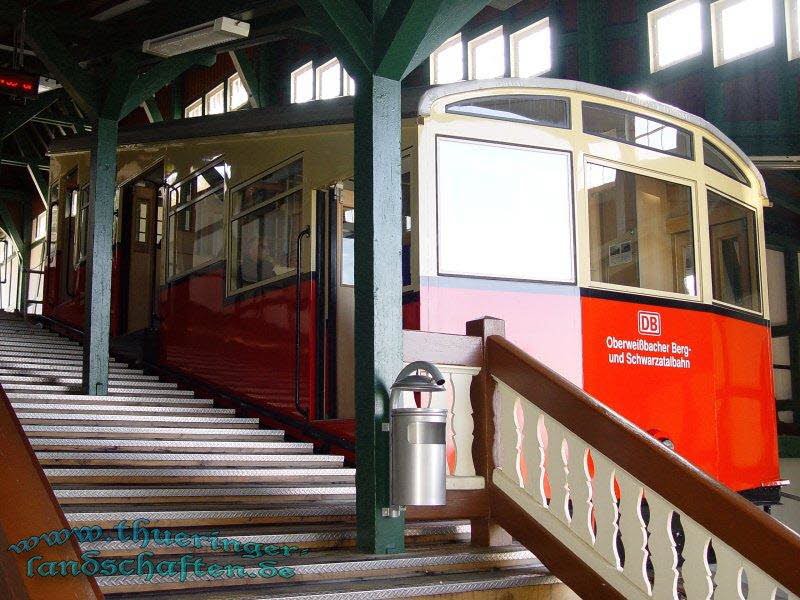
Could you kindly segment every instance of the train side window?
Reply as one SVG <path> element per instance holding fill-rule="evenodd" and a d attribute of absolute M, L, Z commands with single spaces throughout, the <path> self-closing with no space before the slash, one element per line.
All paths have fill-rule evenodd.
<path fill-rule="evenodd" d="M 745 175 L 727 155 L 723 151 L 704 138 L 703 143 L 703 154 L 704 164 L 708 167 L 717 171 L 745 185 L 750 185 Z"/>
<path fill-rule="evenodd" d="M 610 106 L 584 102 L 582 106 L 584 132 L 595 135 L 612 139 L 693 160 L 692 134 L 687 130 L 626 110 Z"/>
<path fill-rule="evenodd" d="M 224 183 L 229 166 L 220 161 L 180 184 L 171 190 L 171 196 L 167 227 L 168 238 L 167 247 L 167 279 L 174 278 L 215 262 L 223 258 L 224 242 Z"/>
<path fill-rule="evenodd" d="M 712 266 L 713 296 L 715 300 L 747 309 L 760 312 L 761 308 L 757 252 L 755 211 L 708 189 L 708 208 Z"/>
<path fill-rule="evenodd" d="M 300 158 L 247 183 L 232 191 L 231 244 L 231 259 L 229 263 L 229 287 L 232 292 L 291 274 L 297 270 L 296 239 L 302 227 L 303 181 L 303 162 Z"/>
<path fill-rule="evenodd" d="M 76 262 L 80 262 L 84 260 L 86 256 L 87 240 L 87 225 L 88 215 L 89 193 L 89 186 L 87 185 L 80 189 L 78 197 L 78 204 L 77 208 L 78 212 L 78 234 L 76 238 L 77 251 L 76 252 Z"/>
<path fill-rule="evenodd" d="M 461 139 L 439 137 L 437 144 L 437 192 L 439 235 L 439 270 L 441 274 L 466 276 L 574 283 L 573 209 L 570 154 L 566 152 Z"/>
<path fill-rule="evenodd" d="M 473 98 L 449 104 L 445 110 L 449 113 L 519 122 L 531 124 L 564 128 L 570 128 L 569 99 L 562 97 L 519 95 L 506 95 L 478 98 Z"/>
<path fill-rule="evenodd" d="M 591 274 L 592 281 L 615 285 L 691 295 L 697 295 L 694 234 L 691 189 L 687 186 L 588 162 L 586 170 L 589 210 Z"/>

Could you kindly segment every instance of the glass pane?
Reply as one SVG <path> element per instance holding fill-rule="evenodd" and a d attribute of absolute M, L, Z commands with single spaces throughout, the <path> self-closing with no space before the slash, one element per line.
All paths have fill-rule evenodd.
<path fill-rule="evenodd" d="M 774 39 L 773 0 L 742 0 L 734 2 L 723 0 L 718 6 L 718 25 L 720 29 L 721 46 L 718 50 L 721 54 L 722 61 L 728 61 L 750 53 L 773 45 Z"/>
<path fill-rule="evenodd" d="M 767 265 L 767 273 L 768 297 L 770 311 L 770 324 L 773 326 L 785 325 L 788 321 L 787 296 L 786 274 L 785 267 L 785 255 L 783 251 L 779 250 L 767 249 L 766 259 Z"/>
<path fill-rule="evenodd" d="M 174 206 L 188 202 L 207 191 L 223 184 L 227 165 L 221 163 L 213 167 L 205 170 L 198 175 L 187 180 L 178 186 L 177 190 L 172 193 L 172 205 Z"/>
<path fill-rule="evenodd" d="M 506 120 L 516 121 L 539 125 L 545 125 L 566 128 L 570 128 L 569 105 L 567 98 L 558 98 L 521 95 L 513 96 L 499 96 L 470 99 L 451 104 L 446 107 L 446 112 Z"/>
<path fill-rule="evenodd" d="M 220 190 L 169 216 L 169 240 L 168 273 L 170 277 L 184 273 L 223 257 L 224 236 L 223 231 L 223 219 L 224 215 L 222 190 Z"/>
<path fill-rule="evenodd" d="M 50 239 L 49 252 L 50 266 L 55 266 L 57 253 L 58 232 L 59 204 L 52 204 L 50 208 Z"/>
<path fill-rule="evenodd" d="M 626 110 L 584 102 L 583 109 L 584 132 L 610 138 L 687 158 L 692 158 L 692 136 L 690 132 L 654 119 L 648 118 Z"/>
<path fill-rule="evenodd" d="M 570 282 L 574 281 L 571 176 L 571 161 L 568 153 L 453 139 L 439 138 L 437 151 L 438 171 L 439 270 L 443 273 L 517 279 Z"/>
<path fill-rule="evenodd" d="M 208 93 L 206 96 L 206 115 L 215 114 L 219 114 L 224 112 L 224 86 L 220 85 L 218 89 Z"/>
<path fill-rule="evenodd" d="M 354 285 L 354 243 L 355 233 L 354 216 L 355 210 L 351 208 L 347 208 L 342 211 L 342 221 L 341 225 L 342 229 L 341 272 L 341 285 Z"/>
<path fill-rule="evenodd" d="M 473 66 L 472 78 L 479 79 L 502 77 L 505 71 L 505 47 L 504 38 L 501 28 L 471 43 Z"/>
<path fill-rule="evenodd" d="M 237 190 L 233 195 L 233 213 L 235 214 L 258 205 L 275 197 L 301 187 L 303 182 L 302 158 L 273 172 Z"/>
<path fill-rule="evenodd" d="M 723 151 L 704 139 L 703 142 L 703 157 L 705 165 L 726 175 L 743 184 L 750 185 L 744 173 L 734 164 L 732 160 L 725 155 Z"/>
<path fill-rule="evenodd" d="M 267 280 L 296 271 L 296 239 L 301 227 L 302 205 L 302 192 L 298 191 L 290 195 L 279 199 L 233 221 L 231 231 L 236 271 L 233 275 L 233 287 L 237 289 L 248 285 Z"/>
<path fill-rule="evenodd" d="M 434 84 L 442 84 L 460 81 L 463 77 L 463 59 L 462 46 L 460 36 L 456 36 L 456 38 L 446 41 L 432 56 L 433 63 Z"/>
<path fill-rule="evenodd" d="M 318 69 L 318 98 L 323 99 L 333 98 L 341 95 L 341 84 L 342 86 L 341 68 L 338 61 L 334 61 L 329 64 L 323 66 Z"/>
<path fill-rule="evenodd" d="M 543 74 L 551 69 L 551 40 L 550 29 L 547 23 L 543 26 L 537 24 L 529 29 L 512 35 L 512 43 L 514 45 L 515 69 L 514 77 L 531 77 Z"/>
<path fill-rule="evenodd" d="M 756 243 L 755 212 L 737 203 L 709 190 L 708 195 L 708 205 L 712 266 L 713 290 L 713 299 L 756 311 L 761 311 Z"/>
<path fill-rule="evenodd" d="M 228 110 L 235 110 L 245 105 L 248 101 L 248 97 L 247 92 L 242 82 L 241 77 L 237 74 L 235 74 L 228 79 Z"/>
<path fill-rule="evenodd" d="M 672 8 L 668 8 L 656 18 L 654 25 L 656 68 L 662 68 L 702 53 L 701 5 L 699 1 L 695 1 Z"/>
<path fill-rule="evenodd" d="M 586 182 L 589 193 L 591 276 L 593 281 L 625 286 L 685 294 L 696 295 L 695 262 L 691 192 L 690 187 L 599 165 L 587 164 Z"/>
<path fill-rule="evenodd" d="M 202 116 L 203 110 L 202 101 L 199 99 L 189 105 L 185 110 L 185 117 L 189 118 Z"/>
<path fill-rule="evenodd" d="M 309 101 L 313 99 L 314 77 L 312 63 L 308 63 L 292 73 L 291 77 L 292 89 L 292 101 L 296 103 Z"/>

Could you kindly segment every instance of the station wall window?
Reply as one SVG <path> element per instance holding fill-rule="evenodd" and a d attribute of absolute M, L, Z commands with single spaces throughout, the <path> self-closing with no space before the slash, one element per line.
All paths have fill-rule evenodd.
<path fill-rule="evenodd" d="M 711 4 L 712 35 L 715 67 L 754 53 L 774 45 L 774 21 L 773 8 L 774 0 L 719 0 Z"/>
<path fill-rule="evenodd" d="M 203 103 L 202 99 L 198 99 L 191 103 L 185 108 L 184 113 L 185 118 L 199 117 L 203 115 Z"/>
<path fill-rule="evenodd" d="M 303 184 L 303 162 L 302 157 L 246 183 L 231 192 L 231 259 L 229 263 L 229 290 L 234 291 L 248 288 L 259 283 L 295 273 L 297 267 L 296 240 L 302 226 Z"/>
<path fill-rule="evenodd" d="M 439 234 L 439 272 L 443 274 L 570 283 L 574 282 L 573 213 L 570 153 L 486 142 L 440 137 L 437 143 L 437 191 Z"/>
<path fill-rule="evenodd" d="M 347 96 L 354 96 L 356 92 L 356 84 L 354 79 L 343 69 L 343 86 L 344 84 L 343 94 Z"/>
<path fill-rule="evenodd" d="M 546 18 L 510 35 L 511 73 L 512 77 L 531 77 L 541 75 L 551 70 L 552 66 L 551 31 L 548 18 Z"/>
<path fill-rule="evenodd" d="M 649 39 L 650 48 L 651 72 L 655 72 L 685 60 L 702 54 L 703 33 L 702 28 L 702 6 L 700 0 L 678 0 L 648 13 Z"/>
<path fill-rule="evenodd" d="M 218 162 L 181 183 L 170 191 L 170 208 L 168 216 L 167 269 L 167 279 L 179 276 L 223 258 L 224 242 L 223 227 L 224 223 L 224 185 L 227 175 L 227 166 L 222 162 Z"/>
<path fill-rule="evenodd" d="M 461 35 L 457 34 L 443 43 L 430 57 L 431 83 L 435 85 L 450 83 L 462 80 L 464 76 L 463 51 Z"/>
<path fill-rule="evenodd" d="M 787 41 L 788 59 L 793 60 L 800 57 L 800 0 L 786 0 L 785 5 L 786 27 Z"/>
<path fill-rule="evenodd" d="M 47 230 L 47 214 L 45 210 L 31 220 L 31 241 L 36 241 L 45 237 Z"/>
<path fill-rule="evenodd" d="M 703 157 L 705 165 L 739 182 L 749 186 L 749 183 L 746 176 L 724 152 L 706 139 L 703 139 Z"/>
<path fill-rule="evenodd" d="M 693 217 L 691 190 L 688 186 L 593 163 L 586 163 L 586 186 L 588 190 L 590 259 L 591 278 L 594 282 L 690 295 L 697 295 Z"/>
<path fill-rule="evenodd" d="M 626 110 L 604 105 L 585 102 L 582 105 L 584 132 L 663 152 L 689 159 L 693 158 L 692 134 L 687 130 Z"/>
<path fill-rule="evenodd" d="M 215 87 L 205 95 L 205 115 L 220 114 L 225 112 L 225 86 L 224 82 Z"/>
<path fill-rule="evenodd" d="M 317 99 L 327 99 L 337 97 L 342 95 L 343 88 L 342 69 L 338 59 L 333 58 L 316 69 L 316 95 Z"/>
<path fill-rule="evenodd" d="M 248 94 L 240 75 L 236 72 L 227 79 L 227 106 L 229 111 L 236 110 L 244 106 L 248 103 Z"/>
<path fill-rule="evenodd" d="M 569 99 L 561 97 L 522 95 L 511 95 L 507 96 L 492 96 L 481 98 L 472 98 L 447 105 L 446 112 L 472 116 L 520 122 L 532 124 L 565 128 L 570 128 Z"/>
<path fill-rule="evenodd" d="M 312 62 L 309 61 L 291 73 L 291 103 L 303 103 L 314 99 L 314 71 Z"/>
<path fill-rule="evenodd" d="M 503 77 L 505 70 L 505 40 L 502 25 L 468 42 L 468 58 L 470 79 L 485 79 Z"/>
<path fill-rule="evenodd" d="M 755 211 L 708 189 L 708 210 L 713 286 L 713 298 L 718 301 L 759 312 L 761 308 L 757 254 L 756 223 Z"/>

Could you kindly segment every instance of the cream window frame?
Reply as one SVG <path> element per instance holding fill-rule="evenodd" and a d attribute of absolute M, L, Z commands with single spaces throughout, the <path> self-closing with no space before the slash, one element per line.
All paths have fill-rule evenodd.
<path fill-rule="evenodd" d="M 650 64 L 650 72 L 654 73 L 699 56 L 703 54 L 702 12 L 705 6 L 698 0 L 675 0 L 675 1 L 648 12 L 648 33 Z M 701 37 L 699 50 L 667 63 L 661 63 L 658 56 L 658 28 L 659 20 L 669 16 L 693 4 L 699 5 L 700 9 L 700 33 Z"/>
<path fill-rule="evenodd" d="M 550 26 L 549 16 L 513 33 L 509 36 L 511 77 L 527 77 L 540 76 L 551 71 L 553 67 L 553 59 L 552 50 L 553 32 Z M 544 30 L 548 30 L 550 35 L 548 67 L 544 70 L 533 74 L 520 75 L 520 58 L 519 43 L 528 36 L 537 34 Z"/>

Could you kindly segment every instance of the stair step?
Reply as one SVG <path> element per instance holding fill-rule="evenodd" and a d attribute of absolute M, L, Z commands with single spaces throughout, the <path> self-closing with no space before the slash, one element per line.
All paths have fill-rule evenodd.
<path fill-rule="evenodd" d="M 104 483 L 139 484 L 173 483 L 178 479 L 185 483 L 215 482 L 220 483 L 247 483 L 338 482 L 351 483 L 355 477 L 355 469 L 335 468 L 303 468 L 287 466 L 283 468 L 97 468 L 44 468 L 44 473 L 52 483 Z"/>
<path fill-rule="evenodd" d="M 327 523 L 335 521 L 354 521 L 355 509 L 355 502 L 324 502 L 318 501 L 287 506 L 264 508 L 236 509 L 214 509 L 207 507 L 186 508 L 182 510 L 171 511 L 159 510 L 148 510 L 132 506 L 130 511 L 71 512 L 69 506 L 64 509 L 68 524 L 73 527 L 97 525 L 105 529 L 116 529 L 121 522 L 125 522 L 125 527 L 130 527 L 135 519 L 148 519 L 147 527 L 188 527 L 255 524 L 270 524 L 297 523 L 299 519 L 304 523 Z"/>
<path fill-rule="evenodd" d="M 69 375 L 56 376 L 38 375 L 0 375 L 0 382 L 4 387 L 10 384 L 38 383 L 47 384 L 74 385 L 80 385 L 82 381 L 81 376 Z M 110 377 L 109 382 L 110 386 L 119 388 L 130 387 L 138 387 L 168 389 L 176 389 L 178 384 L 170 382 L 161 382 L 157 377 L 150 375 L 143 375 L 137 376 L 135 380 L 131 380 L 130 378 L 115 374 Z"/>
<path fill-rule="evenodd" d="M 113 386 L 108 389 L 109 395 L 114 395 L 165 396 L 175 396 L 180 397 L 193 396 L 193 392 L 189 390 L 168 389 L 158 388 L 147 388 L 139 386 L 133 387 L 123 387 Z M 33 392 L 37 392 L 41 394 L 60 394 L 70 392 L 80 393 L 81 387 L 79 384 L 71 385 L 32 384 L 13 383 L 3 384 L 4 390 L 13 392 L 17 391 L 21 392 L 26 391 Z"/>
<path fill-rule="evenodd" d="M 17 411 L 17 416 L 21 424 L 59 425 L 76 424 L 90 425 L 101 422 L 110 426 L 119 425 L 165 427 L 181 426 L 188 427 L 202 427 L 214 426 L 220 428 L 258 428 L 259 420 L 255 418 L 196 416 L 152 415 L 123 415 L 105 414 L 36 412 L 25 408 L 24 412 Z"/>
<path fill-rule="evenodd" d="M 33 382 L 40 381 L 44 383 L 81 383 L 81 371 L 76 368 L 67 370 L 57 365 L 49 368 L 36 367 L 25 369 L 16 368 L 10 369 L 0 367 L 0 382 L 12 381 L 23 382 Z M 140 372 L 122 370 L 124 371 L 111 371 L 108 378 L 112 385 L 117 385 L 145 382 L 158 382 L 158 376 L 145 374 Z"/>
<path fill-rule="evenodd" d="M 134 488 L 106 486 L 102 487 L 62 488 L 57 483 L 54 492 L 62 506 L 97 504 L 128 504 L 132 502 L 142 502 L 150 505 L 167 504 L 186 504 L 213 503 L 261 505 L 291 501 L 306 501 L 336 498 L 343 500 L 354 500 L 356 492 L 355 487 L 342 485 L 316 486 L 269 486 L 233 487 L 229 486 L 215 487 L 138 487 Z"/>
<path fill-rule="evenodd" d="M 60 358 L 32 357 L 6 356 L 0 353 L 0 365 L 6 367 L 18 365 L 22 365 L 26 367 L 34 367 L 40 365 L 48 366 L 51 365 L 68 365 L 82 367 L 82 357 L 58 357 Z M 117 363 L 114 358 L 109 358 L 109 370 L 123 370 L 129 368 L 121 363 Z"/>
<path fill-rule="evenodd" d="M 2 352 L 7 348 L 82 348 L 79 344 L 75 342 L 61 338 L 49 338 L 42 336 L 11 336 L 0 333 L 0 352 Z"/>
<path fill-rule="evenodd" d="M 405 553 L 391 556 L 319 552 L 299 556 L 282 557 L 277 566 L 287 566 L 293 568 L 294 576 L 290 578 L 291 583 L 307 582 L 376 577 L 401 577 L 423 573 L 434 574 L 474 572 L 529 565 L 534 559 L 531 553 L 518 547 L 483 549 L 460 546 L 429 549 L 413 549 Z M 173 576 L 153 574 L 152 578 L 145 575 L 97 577 L 97 581 L 103 593 L 118 592 L 137 592 L 188 589 L 196 590 L 201 587 L 215 587 L 243 585 L 263 585 L 287 583 L 287 579 L 279 577 L 269 578 L 260 577 L 258 564 L 263 558 L 250 560 L 252 566 L 242 567 L 244 576 L 215 578 L 206 574 L 196 575 L 192 572 L 187 573 L 182 583 L 178 575 Z M 219 564 L 245 565 L 247 560 L 235 555 L 213 559 Z"/>
<path fill-rule="evenodd" d="M 215 454 L 205 453 L 201 454 L 139 453 L 129 453 L 37 451 L 36 456 L 42 466 L 88 466 L 92 465 L 105 466 L 121 466 L 133 468 L 150 467 L 232 467 L 236 466 L 257 467 L 305 467 L 309 466 L 326 467 L 337 467 L 343 464 L 344 457 L 333 455 L 301 454 L 264 454 L 260 455 L 240 454 Z"/>
<path fill-rule="evenodd" d="M 7 374 L 28 375 L 57 373 L 69 376 L 75 373 L 79 376 L 82 372 L 82 363 L 66 364 L 52 364 L 45 362 L 38 364 L 30 364 L 16 363 L 12 364 L 0 362 L 0 373 Z M 110 369 L 110 374 L 112 377 L 123 377 L 127 375 L 145 375 L 142 369 L 138 369 L 130 368 L 123 365 L 113 365 Z M 157 376 L 147 375 L 147 378 L 155 378 Z"/>
<path fill-rule="evenodd" d="M 225 527 L 215 530 L 216 536 L 208 536 L 207 530 L 199 529 L 180 530 L 193 538 L 189 549 L 176 545 L 173 538 L 156 545 L 150 538 L 145 544 L 143 536 L 133 540 L 132 533 L 128 533 L 124 542 L 116 535 L 110 540 L 100 540 L 92 542 L 81 542 L 81 551 L 98 551 L 105 557 L 121 557 L 134 555 L 146 550 L 163 555 L 174 555 L 183 553 L 190 549 L 192 553 L 212 553 L 219 548 L 222 539 L 236 540 L 241 544 L 296 545 L 306 548 L 349 548 L 355 546 L 356 528 L 348 523 L 316 524 L 312 526 L 263 525 L 254 527 Z M 405 536 L 410 544 L 435 543 L 453 543 L 469 540 L 470 524 L 466 522 L 420 522 L 405 524 Z"/>
<path fill-rule="evenodd" d="M 90 438 L 86 439 L 74 438 L 41 438 L 33 437 L 29 440 L 34 450 L 41 451 L 108 451 L 131 452 L 163 452 L 177 454 L 184 453 L 213 452 L 218 454 L 227 453 L 239 453 L 246 451 L 251 454 L 271 454 L 280 453 L 307 454 L 313 452 L 313 444 L 304 442 L 264 441 L 249 440 L 243 441 L 191 440 L 125 439 Z"/>
<path fill-rule="evenodd" d="M 6 394 L 13 403 L 50 403 L 57 404 L 66 402 L 78 404 L 107 406 L 121 404 L 145 406 L 160 406 L 209 407 L 213 407 L 213 401 L 208 399 L 172 397 L 166 398 L 162 397 L 118 396 L 93 396 L 78 394 L 43 394 L 24 392 L 10 392 Z"/>
<path fill-rule="evenodd" d="M 235 417 L 235 409 L 229 408 L 215 408 L 211 406 L 201 407 L 167 406 L 143 406 L 118 403 L 110 405 L 95 404 L 39 403 L 12 402 L 12 407 L 18 412 L 45 412 L 56 411 L 61 414 L 65 413 L 104 414 L 128 414 L 133 416 L 142 415 L 154 416 L 162 415 L 225 416 Z"/>
<path fill-rule="evenodd" d="M 221 429 L 186 428 L 168 427 L 132 427 L 57 425 L 23 425 L 23 429 L 29 437 L 64 438 L 109 438 L 114 437 L 120 439 L 195 440 L 282 440 L 285 432 L 278 430 L 252 429 L 235 429 L 231 428 Z"/>

